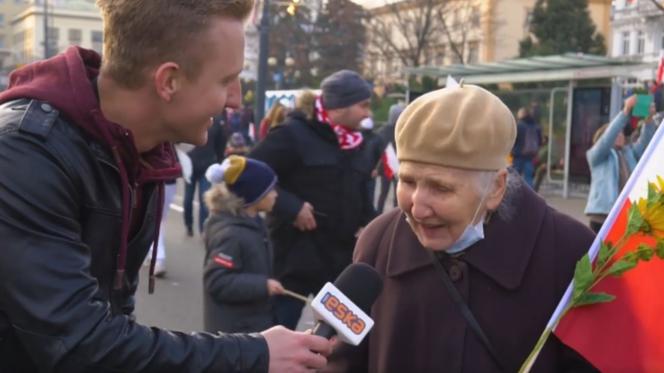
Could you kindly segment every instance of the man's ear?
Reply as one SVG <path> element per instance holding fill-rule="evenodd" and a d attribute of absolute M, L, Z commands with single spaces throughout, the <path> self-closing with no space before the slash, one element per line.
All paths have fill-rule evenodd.
<path fill-rule="evenodd" d="M 178 64 L 174 62 L 167 62 L 160 65 L 154 70 L 153 81 L 156 93 L 162 99 L 167 102 L 170 102 L 181 86 L 181 80 L 185 78 L 182 73 L 182 70 Z"/>
<path fill-rule="evenodd" d="M 487 198 L 486 204 L 488 209 L 492 211 L 496 210 L 502 201 L 505 194 L 507 188 L 507 184 L 508 170 L 504 168 L 496 172 L 496 177 L 493 182 L 491 190 Z"/>

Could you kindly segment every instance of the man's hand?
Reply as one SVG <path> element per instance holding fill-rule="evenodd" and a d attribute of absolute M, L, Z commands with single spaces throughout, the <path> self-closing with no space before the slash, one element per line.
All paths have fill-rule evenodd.
<path fill-rule="evenodd" d="M 276 326 L 261 333 L 267 341 L 269 352 L 269 373 L 291 372 L 295 373 L 302 372 L 308 372 L 324 368 L 327 363 L 326 357 L 331 354 L 334 342 L 321 337 L 299 332 L 295 332 L 280 326 Z"/>
<path fill-rule="evenodd" d="M 633 95 L 629 97 L 624 101 L 623 113 L 628 116 L 630 115 L 632 110 L 636 104 L 637 100 L 637 95 Z"/>
<path fill-rule="evenodd" d="M 268 279 L 267 281 L 267 285 L 268 293 L 270 296 L 282 294 L 284 293 L 284 288 L 281 283 L 277 280 L 273 279 Z"/>
<path fill-rule="evenodd" d="M 316 229 L 317 226 L 313 211 L 315 210 L 312 205 L 308 202 L 304 202 L 301 209 L 298 213 L 294 225 L 295 227 L 302 231 L 308 231 Z"/>

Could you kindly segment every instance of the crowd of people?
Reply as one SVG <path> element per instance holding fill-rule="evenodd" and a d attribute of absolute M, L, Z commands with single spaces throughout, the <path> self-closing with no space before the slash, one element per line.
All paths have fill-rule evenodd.
<path fill-rule="evenodd" d="M 587 207 L 589 227 L 551 208 L 538 193 L 547 148 L 535 106 L 520 108 L 515 115 L 495 94 L 472 84 L 447 87 L 390 107 L 387 123 L 375 129 L 371 111 L 372 86 L 356 71 L 340 70 L 323 79 L 319 95 L 303 90 L 293 108 L 277 102 L 259 124 L 249 108 L 241 107 L 239 72 L 243 67 L 244 23 L 253 8 L 252 0 L 135 2 L 131 0 L 98 0 L 105 22 L 105 56 L 76 47 L 45 61 L 14 71 L 8 91 L 0 93 L 0 230 L 5 243 L 0 251 L 0 372 L 154 371 L 159 372 L 299 372 L 310 371 L 359 372 L 516 371 L 531 350 L 572 277 L 575 263 L 586 251 L 656 129 L 654 105 L 631 137 L 623 135 L 637 98 L 626 98 L 621 113 L 597 131 L 587 155 L 592 177 Z M 203 279 L 205 332 L 181 333 L 143 326 L 132 315 L 141 265 L 149 265 L 149 290 L 166 270 L 163 229 L 178 177 L 184 177 L 184 223 L 187 236 L 201 235 L 205 248 Z M 376 325 L 359 347 L 295 330 L 304 305 L 302 296 L 312 295 L 354 261 L 369 264 L 383 277 L 384 287 L 370 313 Z M 593 372 L 597 369 L 553 336 L 548 340 L 534 368 L 537 372 Z M 384 151 L 394 145 L 400 168 L 393 176 Z M 199 214 L 194 222 L 194 198 L 198 192 Z M 387 201 L 392 186 L 395 199 Z"/>

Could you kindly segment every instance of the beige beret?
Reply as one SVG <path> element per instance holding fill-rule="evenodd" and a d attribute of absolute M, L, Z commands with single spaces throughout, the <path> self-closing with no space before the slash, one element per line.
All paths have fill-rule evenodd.
<path fill-rule="evenodd" d="M 398 119 L 395 132 L 397 156 L 400 161 L 413 161 L 445 166 L 477 170 L 497 170 L 507 166 L 507 159 L 516 139 L 516 124 L 513 114 L 500 99 L 485 89 L 471 85 L 464 85 L 460 87 L 439 89 L 421 96 L 408 105 Z"/>

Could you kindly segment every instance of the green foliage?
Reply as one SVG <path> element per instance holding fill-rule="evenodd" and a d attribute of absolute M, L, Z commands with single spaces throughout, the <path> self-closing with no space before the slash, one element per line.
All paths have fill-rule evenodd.
<path fill-rule="evenodd" d="M 363 22 L 364 12 L 363 8 L 349 0 L 328 0 L 314 24 L 313 40 L 318 57 L 313 63 L 319 70 L 318 76 L 324 77 L 341 69 L 349 69 L 361 72 L 362 68 L 366 35 L 366 28 Z"/>
<path fill-rule="evenodd" d="M 605 303 L 613 301 L 616 297 L 612 295 L 605 293 L 585 293 L 580 296 L 578 300 L 575 304 L 576 307 L 600 303 Z"/>
<path fill-rule="evenodd" d="M 575 269 L 574 278 L 573 301 L 576 304 L 579 298 L 589 289 L 593 282 L 594 277 L 593 275 L 591 263 L 588 254 L 585 254 L 577 263 Z"/>
<path fill-rule="evenodd" d="M 656 255 L 661 259 L 664 259 L 664 240 L 658 240 L 655 250 Z"/>
<path fill-rule="evenodd" d="M 647 227 L 647 223 L 643 217 L 639 209 L 637 204 L 633 204 L 630 208 L 628 216 L 628 222 L 627 229 L 625 235 L 631 235 L 640 231 L 645 231 L 649 231 L 649 227 Z M 648 228 L 647 230 L 643 229 Z"/>
<path fill-rule="evenodd" d="M 616 261 L 606 272 L 607 275 L 614 276 L 619 276 L 631 269 L 635 268 L 638 262 L 631 258 L 623 258 L 623 259 Z"/>
<path fill-rule="evenodd" d="M 596 261 L 595 270 L 592 272 L 595 274 L 599 272 L 606 264 L 609 259 L 615 254 L 616 250 L 614 246 L 607 242 L 602 242 L 598 256 Z"/>
<path fill-rule="evenodd" d="M 604 37 L 596 31 L 596 27 L 590 17 L 587 0 L 537 0 L 532 16 L 529 28 L 531 35 L 520 41 L 520 57 L 526 57 L 540 55 L 550 55 L 561 54 L 570 52 L 575 53 L 579 52 L 600 55 L 604 55 L 606 50 Z"/>

